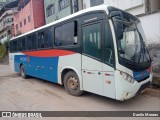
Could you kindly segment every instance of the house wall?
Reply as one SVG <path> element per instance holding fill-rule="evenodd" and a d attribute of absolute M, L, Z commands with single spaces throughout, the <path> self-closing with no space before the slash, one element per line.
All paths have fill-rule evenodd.
<path fill-rule="evenodd" d="M 143 26 L 144 30 L 148 44 L 155 43 L 160 43 L 160 12 L 152 14 L 146 16 L 140 17 L 138 18 L 140 19 L 142 23 L 142 28 Z"/>
<path fill-rule="evenodd" d="M 37 28 L 44 25 L 45 23 L 44 7 L 43 1 L 44 0 L 32 0 L 33 11 L 33 15 L 32 13 L 34 20 L 34 28 Z"/>
<path fill-rule="evenodd" d="M 22 34 L 32 30 L 39 27 L 44 25 L 45 23 L 44 19 L 44 15 L 43 0 L 31 0 L 19 13 L 15 14 L 14 19 L 15 35 L 20 34 Z M 28 15 L 29 16 L 31 17 L 31 21 L 29 23 L 28 19 Z M 24 19 L 26 19 L 26 25 L 24 25 Z M 20 27 L 20 22 L 22 22 L 22 27 Z M 17 31 L 16 26 L 18 23 L 18 29 Z"/>
<path fill-rule="evenodd" d="M 145 12 L 145 0 L 124 0 L 126 1 L 122 0 L 104 0 L 104 3 L 105 5 L 117 7 L 123 10 L 130 12 L 130 13 L 135 15 L 140 14 L 146 13 Z M 85 9 L 90 7 L 90 0 L 83 0 L 83 8 Z"/>
<path fill-rule="evenodd" d="M 58 19 L 62 18 L 71 14 L 71 6 L 70 5 L 62 10 L 59 10 L 59 0 L 44 0 L 45 15 L 45 18 L 46 24 L 50 23 Z M 54 4 L 55 8 L 55 14 L 51 15 L 52 16 L 47 17 L 46 12 L 47 7 L 52 4 L 53 4 Z"/>
<path fill-rule="evenodd" d="M 160 0 L 150 0 L 152 1 L 151 4 L 151 10 L 152 12 L 160 10 Z"/>

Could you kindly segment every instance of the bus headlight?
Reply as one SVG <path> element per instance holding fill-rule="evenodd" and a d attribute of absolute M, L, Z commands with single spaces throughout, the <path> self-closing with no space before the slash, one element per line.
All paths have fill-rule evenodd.
<path fill-rule="evenodd" d="M 123 72 L 120 72 L 120 73 L 123 77 L 124 79 L 130 83 L 134 84 L 135 81 L 133 77 Z"/>

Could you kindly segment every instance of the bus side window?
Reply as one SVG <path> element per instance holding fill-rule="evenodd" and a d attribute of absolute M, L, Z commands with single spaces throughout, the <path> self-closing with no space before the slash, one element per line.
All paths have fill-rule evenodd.
<path fill-rule="evenodd" d="M 71 23 L 64 24 L 62 27 L 62 44 L 66 46 L 70 45 L 74 45 L 74 22 L 69 22 Z"/>
<path fill-rule="evenodd" d="M 45 39 L 44 44 L 45 48 L 51 48 L 53 46 L 53 42 L 52 38 L 53 28 L 50 28 L 46 30 L 45 35 Z"/>
<path fill-rule="evenodd" d="M 13 52 L 17 52 L 17 47 L 18 49 L 17 44 L 17 40 L 14 40 L 12 44 L 13 45 L 12 50 Z"/>
<path fill-rule="evenodd" d="M 32 42 L 31 36 L 28 36 L 27 39 L 27 50 L 31 50 L 32 48 L 31 44 Z"/>
<path fill-rule="evenodd" d="M 54 45 L 58 47 L 59 46 L 65 46 L 76 45 L 78 43 L 77 38 L 77 21 L 73 21 L 75 22 L 71 22 L 64 24 L 61 26 L 55 28 L 55 38 Z"/>
<path fill-rule="evenodd" d="M 98 59 L 101 59 L 101 34 L 100 25 L 102 24 L 98 23 L 94 23 L 96 24 L 88 25 L 83 27 L 83 53 L 87 54 L 88 55 L 92 56 Z"/>
<path fill-rule="evenodd" d="M 37 37 L 35 33 L 34 35 L 33 33 L 31 42 L 32 44 L 32 48 L 33 50 L 37 49 Z"/>
<path fill-rule="evenodd" d="M 38 48 L 44 48 L 45 47 L 44 44 L 44 39 L 45 35 L 44 32 L 40 32 L 39 34 L 38 32 Z"/>
<path fill-rule="evenodd" d="M 60 26 L 61 27 L 56 27 L 55 30 L 55 38 L 54 45 L 58 47 L 58 46 L 62 46 L 62 27 Z"/>
<path fill-rule="evenodd" d="M 24 51 L 26 47 L 25 40 L 25 38 L 22 38 L 18 40 L 18 43 L 19 51 Z"/>
<path fill-rule="evenodd" d="M 113 42 L 112 35 L 109 24 L 107 21 L 105 24 L 105 56 L 104 54 L 105 59 L 105 63 L 110 63 L 108 64 L 114 65 L 114 51 Z"/>

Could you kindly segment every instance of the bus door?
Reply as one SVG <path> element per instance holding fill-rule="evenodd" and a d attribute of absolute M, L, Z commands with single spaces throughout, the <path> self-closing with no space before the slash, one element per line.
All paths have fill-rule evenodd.
<path fill-rule="evenodd" d="M 83 84 L 83 88 L 86 92 L 87 91 L 101 95 L 103 95 L 103 76 L 102 72 L 103 68 L 102 59 L 102 46 L 101 48 L 102 40 L 102 20 L 98 21 L 87 24 L 82 25 L 82 35 L 83 39 L 82 56 L 82 66 Z"/>
<path fill-rule="evenodd" d="M 104 23 L 104 31 L 103 52 L 103 61 L 102 59 L 103 63 L 103 82 L 104 96 L 112 98 L 115 98 L 115 90 L 116 92 L 115 83 L 114 71 L 115 66 L 114 47 L 113 43 L 112 34 L 109 24 L 108 20 L 107 22 L 106 20 Z"/>
<path fill-rule="evenodd" d="M 87 91 L 101 95 L 113 98 L 115 98 L 115 89 L 114 70 L 114 65 L 115 67 L 114 60 L 114 50 L 112 37 L 110 28 L 108 22 L 104 22 L 104 24 L 102 20 L 92 23 L 83 25 L 82 28 L 83 45 L 82 50 L 82 66 L 83 84 L 83 88 L 86 92 Z"/>

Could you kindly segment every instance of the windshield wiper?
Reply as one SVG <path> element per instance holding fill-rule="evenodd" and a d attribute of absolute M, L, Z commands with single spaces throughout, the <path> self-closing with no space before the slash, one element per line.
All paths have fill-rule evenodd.
<path fill-rule="evenodd" d="M 139 35 L 141 43 L 141 48 L 140 53 L 139 60 L 138 64 L 139 62 L 140 64 L 141 56 L 143 56 L 143 63 L 145 61 L 145 57 L 146 57 L 146 61 L 150 62 L 148 61 L 151 61 L 147 58 L 146 54 L 147 56 L 146 47 L 146 46 L 144 42 L 141 34 L 137 28 L 137 31 Z M 148 59 L 148 60 L 147 61 L 147 59 Z"/>

